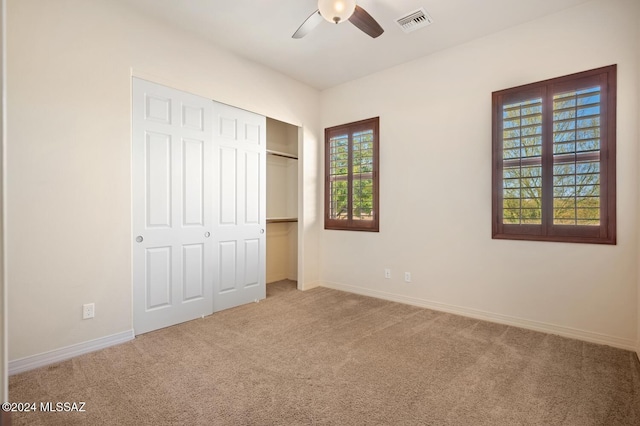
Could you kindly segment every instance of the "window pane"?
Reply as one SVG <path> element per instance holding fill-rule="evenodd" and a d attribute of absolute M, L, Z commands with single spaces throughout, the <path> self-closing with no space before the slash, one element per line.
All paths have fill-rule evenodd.
<path fill-rule="evenodd" d="M 348 151 L 348 134 L 343 134 L 330 139 L 329 144 L 329 180 L 331 197 L 329 214 L 332 219 L 346 219 L 348 195 L 347 189 L 348 163 L 349 154 Z"/>
<path fill-rule="evenodd" d="M 348 192 L 347 180 L 343 181 L 335 181 L 330 183 L 330 192 L 331 196 L 330 211 L 330 219 L 347 219 L 348 201 Z"/>
<path fill-rule="evenodd" d="M 371 173 L 373 165 L 373 130 L 367 129 L 367 130 L 353 133 L 352 138 L 352 148 L 353 152 L 352 161 L 353 178 L 352 191 L 352 220 L 373 220 L 373 182 Z"/>
<path fill-rule="evenodd" d="M 542 170 L 540 161 L 542 153 L 542 98 L 537 98 L 504 105 L 502 109 L 503 139 L 503 224 L 540 224 L 542 213 Z"/>
<path fill-rule="evenodd" d="M 522 167 L 520 165 L 504 169 L 504 176 L 510 177 L 503 179 L 503 223 L 508 224 L 540 224 L 542 215 L 542 191 L 541 166 L 531 167 Z M 520 177 L 514 178 L 510 176 L 519 176 Z"/>
<path fill-rule="evenodd" d="M 354 220 L 373 220 L 373 183 L 372 179 L 354 179 L 353 184 L 353 205 L 352 216 Z"/>
<path fill-rule="evenodd" d="M 600 136 L 600 86 L 595 86 L 590 88 L 557 94 L 553 98 L 553 136 L 554 170 L 553 183 L 554 205 L 554 224 L 563 225 L 581 225 L 600 226 L 600 168 L 599 164 Z"/>

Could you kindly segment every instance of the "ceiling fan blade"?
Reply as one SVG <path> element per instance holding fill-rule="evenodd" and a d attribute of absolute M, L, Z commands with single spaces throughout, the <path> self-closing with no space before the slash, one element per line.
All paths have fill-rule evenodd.
<path fill-rule="evenodd" d="M 320 22 L 324 20 L 318 9 L 313 14 L 308 17 L 292 36 L 292 38 L 297 39 L 304 37 L 306 35 L 320 23 Z"/>
<path fill-rule="evenodd" d="M 360 6 L 356 5 L 355 11 L 349 19 L 349 21 L 361 30 L 373 38 L 376 38 L 381 35 L 384 31 L 383 29 L 371 15 L 362 8 Z"/>

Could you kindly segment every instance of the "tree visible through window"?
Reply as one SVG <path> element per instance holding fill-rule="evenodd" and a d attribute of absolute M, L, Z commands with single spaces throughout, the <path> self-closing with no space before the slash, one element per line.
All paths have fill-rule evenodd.
<path fill-rule="evenodd" d="M 615 165 L 616 65 L 606 67 L 493 93 L 493 238 L 501 238 L 615 244 Z"/>
<path fill-rule="evenodd" d="M 379 117 L 325 129 L 325 177 L 325 229 L 333 229 L 372 231 L 378 231 L 379 227 L 378 218 L 378 145 Z"/>

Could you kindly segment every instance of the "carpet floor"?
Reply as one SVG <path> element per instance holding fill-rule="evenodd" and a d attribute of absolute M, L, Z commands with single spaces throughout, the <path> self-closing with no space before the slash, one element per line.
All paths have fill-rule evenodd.
<path fill-rule="evenodd" d="M 10 377 L 9 394 L 12 402 L 85 402 L 85 412 L 13 413 L 13 425 L 483 425 L 640 425 L 640 363 L 632 352 L 324 288 L 300 292 L 290 280 L 267 285 L 266 300 L 217 313 L 212 316 L 141 335 L 130 342 Z"/>

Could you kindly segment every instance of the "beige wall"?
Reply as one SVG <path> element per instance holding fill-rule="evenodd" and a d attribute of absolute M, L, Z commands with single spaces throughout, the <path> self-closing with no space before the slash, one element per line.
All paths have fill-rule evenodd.
<path fill-rule="evenodd" d="M 637 180 L 638 190 L 638 212 L 637 216 L 638 222 L 638 251 L 636 259 L 638 270 L 638 311 L 637 344 L 636 352 L 640 358 L 640 154 L 638 157 L 638 164 L 636 167 L 638 174 Z M 638 77 L 638 84 L 637 82 L 638 94 L 636 116 L 636 121 L 638 125 L 638 146 L 640 146 L 640 48 L 636 50 L 636 62 Z M 636 35 L 638 46 L 640 46 L 640 10 L 637 14 Z"/>
<path fill-rule="evenodd" d="M 0 243 L 0 353 L 0 403 L 4 402 L 8 400 L 8 389 L 7 328 L 7 304 L 4 259 L 4 246 L 5 242 L 4 233 L 4 185 L 5 181 L 4 174 L 4 161 L 5 133 L 6 128 L 5 123 L 5 115 L 6 111 L 5 104 L 5 34 L 6 29 L 5 20 L 5 0 L 0 1 L 0 142 Z"/>
<path fill-rule="evenodd" d="M 107 0 L 9 0 L 8 5 L 8 84 L 9 128 L 8 205 L 9 359 L 14 360 L 132 329 L 130 84 L 132 74 L 301 126 L 304 130 L 304 192 L 318 195 L 319 92 L 285 76 L 232 55 L 190 35 L 137 15 L 118 2 Z M 304 199 L 304 283 L 308 286 L 318 283 L 316 200 L 313 195 Z M 96 303 L 96 317 L 88 322 L 81 319 L 81 304 L 89 302 Z"/>
<path fill-rule="evenodd" d="M 381 141 L 381 220 L 380 233 L 321 231 L 322 279 L 325 285 L 548 331 L 635 349 L 638 338 L 638 110 L 637 99 L 639 79 L 637 56 L 640 45 L 636 32 L 639 3 L 634 0 L 596 0 L 322 92 L 322 127 L 326 127 L 380 115 Z M 502 89 L 616 63 L 618 64 L 617 180 L 618 240 L 617 246 L 491 240 L 491 92 Z M 413 283 L 405 284 L 402 279 L 403 271 L 411 271 Z M 384 267 L 392 268 L 392 280 L 384 280 Z"/>

